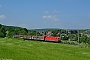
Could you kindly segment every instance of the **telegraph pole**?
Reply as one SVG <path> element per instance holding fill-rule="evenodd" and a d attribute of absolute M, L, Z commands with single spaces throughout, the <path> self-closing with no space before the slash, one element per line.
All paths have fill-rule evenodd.
<path fill-rule="evenodd" d="M 79 44 L 79 29 L 78 31 L 78 46 Z"/>
<path fill-rule="evenodd" d="M 37 39 L 37 30 L 36 32 L 36 41 Z"/>

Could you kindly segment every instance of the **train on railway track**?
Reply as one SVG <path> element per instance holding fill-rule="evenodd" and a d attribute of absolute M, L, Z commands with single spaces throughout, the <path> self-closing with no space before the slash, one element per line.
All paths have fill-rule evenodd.
<path fill-rule="evenodd" d="M 15 35 L 12 37 L 17 38 L 23 38 L 25 40 L 35 40 L 40 41 L 44 41 L 47 42 L 45 41 L 49 42 L 53 42 L 60 43 L 61 41 L 60 37 L 56 37 L 46 36 L 34 36 L 22 35 Z"/>

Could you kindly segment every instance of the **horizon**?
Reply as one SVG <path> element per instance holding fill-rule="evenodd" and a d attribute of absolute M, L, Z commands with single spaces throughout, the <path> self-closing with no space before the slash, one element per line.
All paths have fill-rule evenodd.
<path fill-rule="evenodd" d="M 55 29 L 55 30 L 60 30 L 60 29 L 63 29 L 63 30 L 88 30 L 89 29 L 90 30 L 88 27 L 87 29 L 72 29 L 72 28 L 71 29 L 68 28 L 68 29 L 64 29 L 64 28 L 35 28 L 35 29 L 28 29 L 28 30 L 41 30 L 41 29 L 48 29 L 49 30 L 49 29 L 52 29 L 53 30 Z M 3 26 L 19 27 L 19 26 L 13 26 L 13 25 L 4 25 L 2 24 Z M 20 27 L 20 28 L 25 28 L 25 27 Z M 27 28 L 26 28 L 27 29 Z"/>
<path fill-rule="evenodd" d="M 14 26 L 21 27 L 29 29 L 40 29 L 51 28 L 66 29 L 90 29 L 90 6 L 89 8 L 90 4 L 90 0 L 37 0 L 39 1 L 35 0 L 12 0 L 14 1 L 10 0 L 8 1 L 6 0 L 0 0 L 0 24 L 6 25 L 9 26 Z"/>

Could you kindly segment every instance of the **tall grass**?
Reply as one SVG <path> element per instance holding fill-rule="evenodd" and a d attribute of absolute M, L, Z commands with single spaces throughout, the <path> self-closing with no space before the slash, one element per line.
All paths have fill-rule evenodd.
<path fill-rule="evenodd" d="M 78 46 L 70 45 L 63 44 L 53 43 L 44 42 L 32 41 L 25 41 L 22 39 L 12 39 L 8 38 L 10 39 L 6 38 L 0 38 L 0 60 L 3 60 L 1 59 L 6 60 L 90 60 L 90 48 L 82 48 Z"/>

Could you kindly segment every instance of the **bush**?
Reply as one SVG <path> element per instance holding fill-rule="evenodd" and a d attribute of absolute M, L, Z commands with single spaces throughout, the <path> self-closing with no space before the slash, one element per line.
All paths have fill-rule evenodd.
<path fill-rule="evenodd" d="M 62 41 L 62 44 L 67 44 L 76 45 L 79 44 L 75 41 Z"/>

